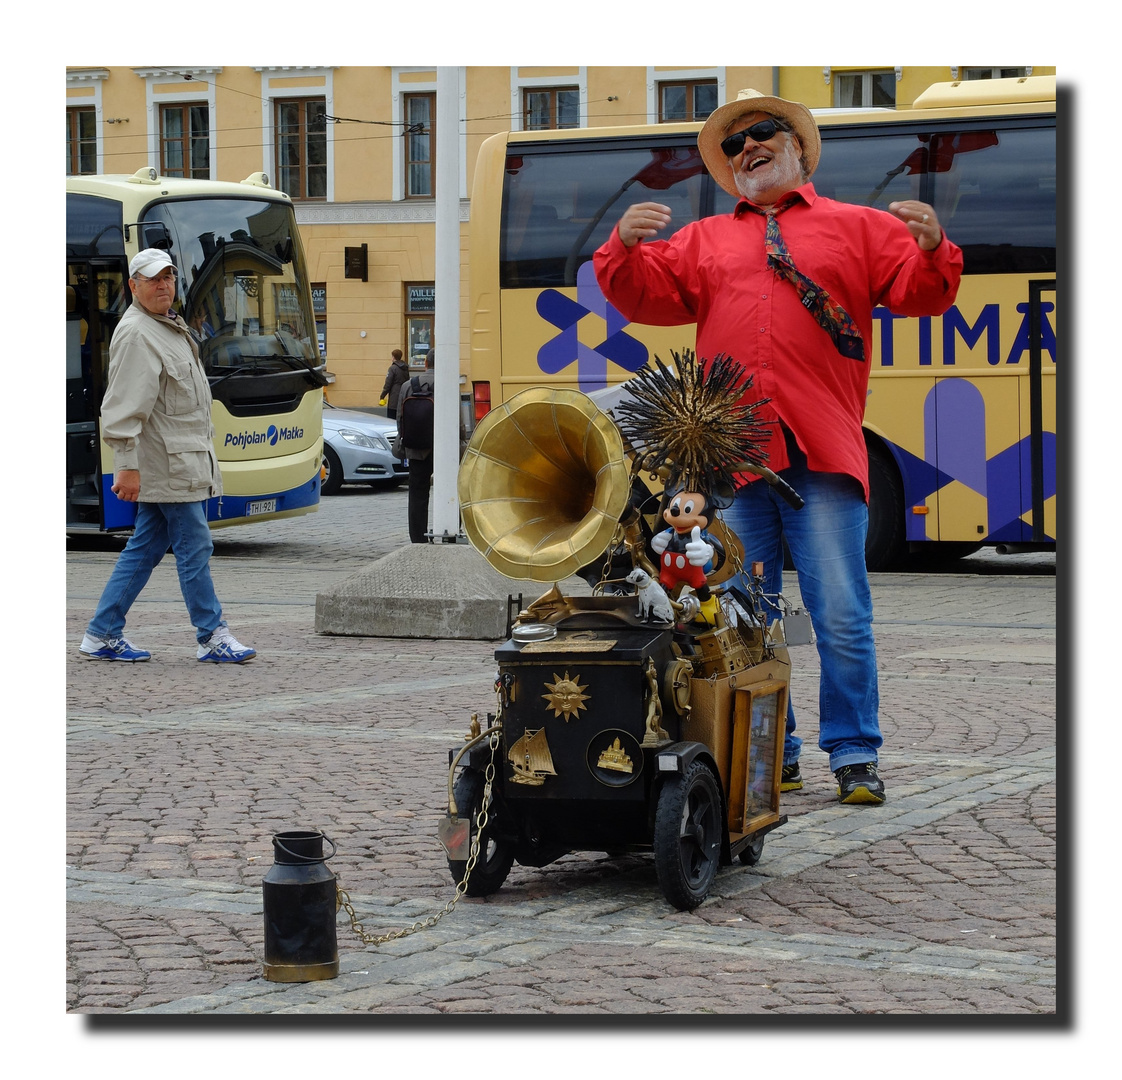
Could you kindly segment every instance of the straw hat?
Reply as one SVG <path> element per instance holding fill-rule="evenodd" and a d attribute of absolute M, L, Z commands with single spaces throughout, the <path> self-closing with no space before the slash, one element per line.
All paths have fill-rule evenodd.
<path fill-rule="evenodd" d="M 720 107 L 710 114 L 698 136 L 698 144 L 703 161 L 716 182 L 726 191 L 734 196 L 738 195 L 730 164 L 720 145 L 735 122 L 744 116 L 759 112 L 789 122 L 802 148 L 808 178 L 816 170 L 821 150 L 821 139 L 817 125 L 811 113 L 803 104 L 764 94 L 754 89 L 744 89 L 739 92 L 737 99 Z"/>

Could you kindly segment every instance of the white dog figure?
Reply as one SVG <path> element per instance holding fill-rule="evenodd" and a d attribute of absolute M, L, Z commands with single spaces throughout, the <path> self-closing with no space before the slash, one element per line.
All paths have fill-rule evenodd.
<path fill-rule="evenodd" d="M 627 575 L 625 580 L 637 587 L 640 618 L 644 621 L 653 621 L 671 624 L 674 620 L 674 613 L 668 596 L 663 587 L 641 568 L 637 567 Z"/>

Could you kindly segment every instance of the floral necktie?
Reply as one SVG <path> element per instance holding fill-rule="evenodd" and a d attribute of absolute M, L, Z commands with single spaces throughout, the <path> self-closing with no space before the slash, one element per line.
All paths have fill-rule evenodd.
<path fill-rule="evenodd" d="M 838 351 L 843 356 L 860 361 L 865 361 L 864 342 L 856 325 L 850 315 L 821 288 L 797 269 L 784 241 L 775 215 L 792 204 L 788 203 L 766 214 L 752 206 L 753 212 L 764 213 L 766 220 L 765 249 L 769 266 L 796 287 L 801 302 L 833 340 Z"/>

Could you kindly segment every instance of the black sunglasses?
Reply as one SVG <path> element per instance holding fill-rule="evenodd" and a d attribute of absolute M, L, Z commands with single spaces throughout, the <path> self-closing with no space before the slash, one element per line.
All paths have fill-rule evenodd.
<path fill-rule="evenodd" d="M 769 140 L 779 131 L 789 132 L 789 128 L 777 121 L 769 118 L 759 122 L 748 128 L 727 137 L 720 144 L 722 152 L 730 159 L 739 155 L 742 151 L 746 142 L 749 138 L 753 141 L 759 143 Z"/>

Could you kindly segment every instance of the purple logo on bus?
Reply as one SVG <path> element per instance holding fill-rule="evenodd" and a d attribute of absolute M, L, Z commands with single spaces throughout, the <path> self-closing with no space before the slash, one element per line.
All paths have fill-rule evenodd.
<path fill-rule="evenodd" d="M 544 290 L 538 297 L 536 307 L 539 315 L 558 329 L 558 333 L 539 348 L 537 359 L 540 370 L 545 374 L 554 375 L 576 362 L 579 389 L 584 393 L 607 387 L 607 361 L 612 362 L 630 372 L 636 372 L 648 361 L 649 353 L 645 345 L 624 331 L 629 321 L 606 300 L 596 280 L 592 261 L 587 261 L 577 271 L 577 301 L 554 289 Z M 588 315 L 599 316 L 605 323 L 605 339 L 594 347 L 587 346 L 578 339 L 578 324 Z"/>

